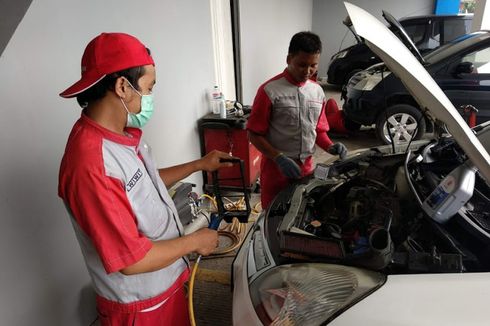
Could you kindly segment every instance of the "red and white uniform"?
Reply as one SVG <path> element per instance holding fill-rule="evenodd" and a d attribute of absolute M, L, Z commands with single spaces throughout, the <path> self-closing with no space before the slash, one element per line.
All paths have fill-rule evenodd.
<path fill-rule="evenodd" d="M 327 134 L 329 127 L 324 113 L 325 103 L 325 95 L 323 90 L 315 81 L 296 82 L 286 69 L 282 73 L 274 77 L 259 87 L 255 98 L 247 125 L 247 129 L 257 134 L 264 136 L 273 147 L 298 163 L 302 170 L 302 175 L 310 175 L 313 170 L 313 163 L 312 156 L 315 151 L 315 142 L 325 151 L 333 144 Z M 274 161 L 263 156 L 261 164 L 261 199 L 263 208 L 267 207 L 281 189 L 286 187 L 291 181 L 282 174 Z"/>
<path fill-rule="evenodd" d="M 86 264 L 97 294 L 97 305 L 99 316 L 116 312 L 122 314 L 139 312 L 165 306 L 162 302 L 173 302 L 176 293 L 181 296 L 183 283 L 187 280 L 189 272 L 188 262 L 183 258 L 158 271 L 127 276 L 118 271 L 141 260 L 152 247 L 152 241 L 176 238 L 183 235 L 183 229 L 173 202 L 159 175 L 148 146 L 141 139 L 141 129 L 125 128 L 126 135 L 119 135 L 104 128 L 82 114 L 81 118 L 76 122 L 70 134 L 60 168 L 59 183 L 59 195 L 63 200 L 69 212 Z"/>

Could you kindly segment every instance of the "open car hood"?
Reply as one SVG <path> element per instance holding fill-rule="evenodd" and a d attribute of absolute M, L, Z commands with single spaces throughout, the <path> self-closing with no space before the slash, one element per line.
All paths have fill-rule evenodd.
<path fill-rule="evenodd" d="M 418 49 L 403 27 L 397 19 L 388 12 L 383 10 L 382 15 L 389 25 L 389 28 L 397 33 L 397 37 L 399 37 L 402 42 L 423 65 L 426 62 Z M 359 34 L 355 32 L 354 26 L 348 14 L 344 20 L 343 19 L 343 24 L 349 29 L 355 38 L 358 43 L 363 43 L 363 41 Z"/>
<path fill-rule="evenodd" d="M 358 44 L 363 42 L 359 36 L 355 31 L 353 28 L 353 26 L 349 16 L 348 16 L 343 20 L 343 24 L 348 28 L 355 38 Z"/>
<path fill-rule="evenodd" d="M 422 56 L 412 40 L 408 35 L 398 20 L 395 19 L 390 13 L 383 10 L 382 14 L 385 19 L 389 24 L 392 30 L 398 32 L 399 38 L 402 42 L 412 53 L 421 63 L 425 62 Z"/>
<path fill-rule="evenodd" d="M 490 156 L 456 109 L 427 71 L 404 44 L 383 24 L 366 11 L 345 1 L 346 8 L 356 31 L 365 41 L 369 48 L 383 60 L 392 73 L 398 76 L 408 90 L 418 103 L 426 115 L 444 122 L 455 140 L 465 152 L 471 161 L 479 170 L 486 180 L 490 183 Z"/>

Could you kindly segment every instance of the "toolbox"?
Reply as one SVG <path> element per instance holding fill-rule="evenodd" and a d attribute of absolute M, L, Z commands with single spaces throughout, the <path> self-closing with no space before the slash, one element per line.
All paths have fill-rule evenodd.
<path fill-rule="evenodd" d="M 254 191 L 260 171 L 261 153 L 251 143 L 248 138 L 247 133 L 246 126 L 248 114 L 241 116 L 229 116 L 222 118 L 217 114 L 210 113 L 198 120 L 198 129 L 200 141 L 201 155 L 203 156 L 215 149 L 228 153 L 243 160 L 244 164 L 244 173 L 243 177 L 246 188 Z M 238 165 L 234 165 L 233 167 L 220 169 L 221 186 L 225 189 L 231 190 L 241 188 L 242 184 L 240 170 Z M 213 188 L 213 177 L 211 173 L 203 171 L 203 188 L 204 192 L 212 192 Z"/>

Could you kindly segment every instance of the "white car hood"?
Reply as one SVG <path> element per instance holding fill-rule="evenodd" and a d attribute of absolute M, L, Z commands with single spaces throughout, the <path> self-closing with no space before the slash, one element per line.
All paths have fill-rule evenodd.
<path fill-rule="evenodd" d="M 490 182 L 490 156 L 451 102 L 425 69 L 405 46 L 387 27 L 366 11 L 352 4 L 344 2 L 348 13 L 358 35 L 364 38 L 369 48 L 379 56 L 390 70 L 398 76 L 426 114 L 445 123 L 454 138 L 487 181 Z"/>

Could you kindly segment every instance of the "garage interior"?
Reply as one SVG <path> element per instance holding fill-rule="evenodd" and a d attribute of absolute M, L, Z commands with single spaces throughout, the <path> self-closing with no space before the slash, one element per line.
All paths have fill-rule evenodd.
<path fill-rule="evenodd" d="M 292 35 L 299 31 L 308 30 L 318 34 L 324 44 L 317 75 L 328 98 L 333 98 L 341 105 L 340 89 L 325 83 L 330 56 L 353 42 L 342 22 L 347 14 L 342 0 L 220 0 L 198 1 L 194 0 L 100 1 L 49 0 L 41 1 L 0 1 L 0 74 L 3 80 L 0 95 L 3 115 L 0 142 L 2 151 L 0 168 L 3 184 L 0 195 L 3 226 L 0 232 L 2 267 L 0 279 L 3 290 L 0 299 L 0 325 L 96 325 L 95 297 L 79 246 L 62 202 L 57 195 L 58 171 L 67 136 L 73 123 L 80 117 L 80 110 L 75 101 L 67 102 L 57 96 L 59 91 L 79 74 L 79 58 L 88 40 L 104 31 L 119 31 L 135 35 L 150 47 L 156 65 L 158 82 L 155 91 L 156 110 L 152 120 L 144 130 L 144 139 L 151 144 L 158 166 L 169 166 L 197 159 L 202 153 L 197 121 L 210 113 L 209 94 L 214 85 L 219 85 L 227 100 L 251 105 L 259 85 L 285 69 L 287 46 Z M 203 258 L 197 278 L 194 299 L 197 325 L 231 325 L 230 267 L 235 250 L 221 257 Z M 397 18 L 433 14 L 444 5 L 455 1 L 433 0 L 396 1 L 380 0 L 351 0 L 355 4 L 382 20 L 381 10 L 387 10 Z M 344 144 L 351 150 L 378 145 L 379 141 L 372 129 L 363 127 L 358 133 L 349 136 L 332 133 L 331 138 Z M 472 30 L 490 29 L 490 6 L 486 0 L 478 0 L 476 6 Z M 195 185 L 193 191 L 201 194 L 205 185 L 202 174 L 196 173 L 184 180 Z M 318 149 L 315 158 L 316 163 L 328 160 L 333 156 Z M 258 193 L 251 195 L 252 208 L 259 200 Z"/>

